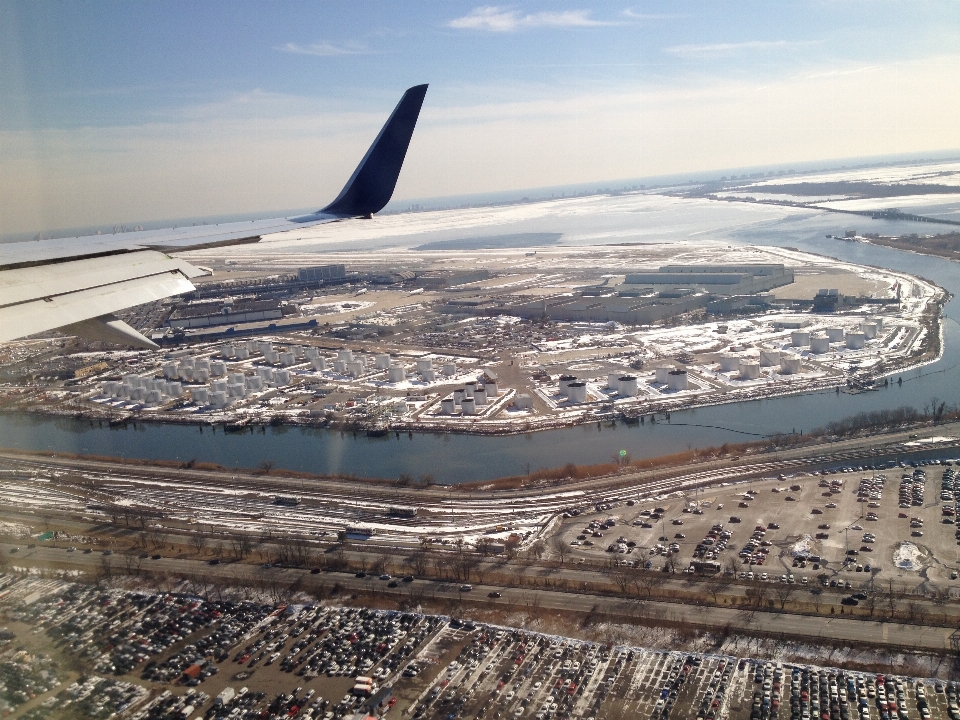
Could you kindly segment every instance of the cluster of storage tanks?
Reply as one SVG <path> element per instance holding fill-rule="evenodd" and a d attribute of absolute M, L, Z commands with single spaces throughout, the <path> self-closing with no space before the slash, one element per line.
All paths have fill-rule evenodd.
<path fill-rule="evenodd" d="M 809 347 L 812 354 L 823 354 L 829 352 L 833 343 L 843 343 L 846 348 L 856 350 L 864 348 L 867 341 L 875 338 L 883 331 L 883 318 L 876 318 L 862 321 L 853 331 L 846 331 L 842 328 L 836 327 L 828 327 L 821 333 L 815 333 L 805 330 L 798 330 L 791 333 L 791 347 Z"/>
<path fill-rule="evenodd" d="M 285 351 L 276 350 L 271 343 L 248 340 L 242 344 L 229 344 L 224 347 L 222 353 L 225 358 L 241 360 L 249 358 L 257 354 L 262 354 L 265 363 L 287 367 L 309 362 L 313 370 L 320 372 L 330 371 L 357 379 L 370 373 L 386 371 L 389 383 L 402 383 L 408 377 L 406 369 L 388 354 L 378 354 L 372 357 L 356 354 L 350 349 L 339 349 L 335 358 L 328 358 L 320 355 L 319 349 L 312 347 L 291 346 Z M 436 382 L 437 373 L 431 358 L 419 358 L 416 362 L 416 372 L 424 382 Z M 450 377 L 455 376 L 457 372 L 456 364 L 451 362 L 443 364 L 440 374 Z"/>
<path fill-rule="evenodd" d="M 106 381 L 102 388 L 102 394 L 107 397 L 151 406 L 155 406 L 183 395 L 184 389 L 181 382 L 136 375 L 124 375 L 122 381 Z"/>
<path fill-rule="evenodd" d="M 450 395 L 441 400 L 440 411 L 442 415 L 454 415 L 459 407 L 463 415 L 475 415 L 481 412 L 480 408 L 485 407 L 491 400 L 495 400 L 499 394 L 497 382 L 488 380 L 483 384 L 475 380 L 466 382 L 463 387 L 457 389 Z"/>
<path fill-rule="evenodd" d="M 689 386 L 688 374 L 686 370 L 673 367 L 669 365 L 661 365 L 655 368 L 655 382 L 659 384 L 664 385 L 671 391 L 680 391 L 687 390 Z"/>
<path fill-rule="evenodd" d="M 803 370 L 800 356 L 776 350 L 761 350 L 758 357 L 745 356 L 736 354 L 721 354 L 718 359 L 720 372 L 736 372 L 741 380 L 751 380 L 760 379 L 762 367 L 779 367 L 780 375 L 798 374 Z"/>
<path fill-rule="evenodd" d="M 607 379 L 607 386 L 609 390 L 615 390 L 617 394 L 623 397 L 636 397 L 639 393 L 639 382 L 636 376 L 619 373 L 609 373 Z"/>

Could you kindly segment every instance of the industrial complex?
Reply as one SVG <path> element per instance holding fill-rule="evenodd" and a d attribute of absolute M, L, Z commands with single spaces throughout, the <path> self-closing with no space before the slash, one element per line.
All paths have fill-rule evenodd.
<path fill-rule="evenodd" d="M 944 293 L 924 280 L 889 271 L 841 264 L 788 249 L 702 247 L 684 263 L 657 263 L 667 247 L 647 247 L 433 252 L 407 251 L 388 266 L 378 254 L 351 253 L 348 262 L 286 268 L 300 258 L 273 258 L 274 272 L 255 270 L 260 264 L 233 253 L 228 260 L 202 250 L 198 259 L 215 267 L 214 276 L 185 298 L 142 307 L 132 319 L 150 323 L 149 333 L 164 347 L 161 353 L 108 350 L 79 340 L 35 339 L 8 346 L 9 361 L 3 366 L 5 403 L 14 408 L 124 419 L 136 418 L 235 425 L 271 423 L 339 424 L 375 432 L 426 429 L 505 433 L 620 417 L 630 418 L 701 405 L 828 388 L 863 393 L 889 381 L 891 373 L 938 357 L 938 308 Z M 477 268 L 469 271 L 447 269 L 451 262 Z"/>

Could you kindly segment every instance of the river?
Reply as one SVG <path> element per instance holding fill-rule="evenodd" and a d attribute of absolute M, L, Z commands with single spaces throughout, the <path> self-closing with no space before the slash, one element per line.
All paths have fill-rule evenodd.
<path fill-rule="evenodd" d="M 938 362 L 902 374 L 903 384 L 857 395 L 837 394 L 833 391 L 723 405 L 672 413 L 671 421 L 637 426 L 605 423 L 521 435 L 497 437 L 431 433 L 391 434 L 383 438 L 368 438 L 366 434 L 293 427 L 270 428 L 253 434 L 213 434 L 209 427 L 202 434 L 196 426 L 145 424 L 118 429 L 83 420 L 0 414 L 0 444 L 5 447 L 151 459 L 208 461 L 231 467 L 258 467 L 265 463 L 292 470 L 396 479 L 402 472 L 418 477 L 428 474 L 441 484 L 488 479 L 571 463 L 590 464 L 612 461 L 622 449 L 635 459 L 759 438 L 777 432 L 805 431 L 860 412 L 909 405 L 921 410 L 934 397 L 953 405 L 960 404 L 960 316 L 955 299 L 946 305 L 944 325 L 944 355 Z M 849 219 L 830 213 L 786 213 L 780 217 L 751 217 L 741 222 L 724 221 L 714 228 L 713 209 L 695 201 L 686 213 L 671 202 L 669 210 L 655 220 L 642 219 L 646 231 L 675 226 L 675 216 L 684 214 L 684 232 L 673 237 L 677 243 L 692 243 L 703 233 L 735 243 L 793 247 L 855 263 L 889 268 L 928 278 L 955 295 L 960 291 L 960 263 L 871 245 L 826 239 L 825 234 L 840 234 Z M 553 232 L 566 227 L 559 215 L 503 225 L 503 232 Z M 855 219 L 859 231 L 881 231 L 886 234 L 916 232 L 917 224 Z M 690 231 L 697 226 L 696 213 L 705 207 L 701 231 Z"/>

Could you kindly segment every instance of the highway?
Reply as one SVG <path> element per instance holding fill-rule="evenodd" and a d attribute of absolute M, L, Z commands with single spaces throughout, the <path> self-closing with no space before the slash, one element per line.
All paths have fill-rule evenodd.
<path fill-rule="evenodd" d="M 836 617 L 818 617 L 766 611 L 756 611 L 678 603 L 626 599 L 592 594 L 474 584 L 471 591 L 462 593 L 460 583 L 417 580 L 389 589 L 386 582 L 373 577 L 357 578 L 353 574 L 328 572 L 315 575 L 303 570 L 274 568 L 266 569 L 251 565 L 223 563 L 215 565 L 199 560 L 162 558 L 142 560 L 141 573 L 149 575 L 191 579 L 198 583 L 209 582 L 214 575 L 220 583 L 269 588 L 297 587 L 307 592 L 337 585 L 344 589 L 430 602 L 467 601 L 535 612 L 539 609 L 599 614 L 623 621 L 645 624 L 681 625 L 692 628 L 730 631 L 830 645 L 860 644 L 880 648 L 938 652 L 949 651 L 952 628 L 936 627 Z M 11 565 L 27 568 L 76 569 L 95 575 L 102 569 L 102 554 L 43 547 L 30 549 L 23 547 L 16 553 L 10 554 L 11 543 L 3 543 L 0 548 Z M 119 556 L 110 556 L 112 569 L 123 573 L 123 564 Z M 501 593 L 500 599 L 487 597 L 493 591 Z"/>

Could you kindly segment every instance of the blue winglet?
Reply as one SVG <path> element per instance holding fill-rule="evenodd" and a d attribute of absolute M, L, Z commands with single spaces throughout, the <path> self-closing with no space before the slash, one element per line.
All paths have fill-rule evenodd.
<path fill-rule="evenodd" d="M 383 208 L 391 198 L 429 85 L 423 84 L 407 90 L 370 148 L 337 198 L 319 212 L 340 217 L 369 217 Z"/>

